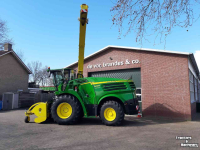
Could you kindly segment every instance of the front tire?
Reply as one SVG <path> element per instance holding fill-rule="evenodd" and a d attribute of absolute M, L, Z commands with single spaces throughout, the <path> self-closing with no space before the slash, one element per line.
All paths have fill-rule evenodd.
<path fill-rule="evenodd" d="M 51 108 L 51 113 L 52 117 L 56 123 L 57 123 L 61 125 L 66 124 L 75 124 L 79 120 L 81 116 L 81 112 L 82 110 L 80 102 L 73 96 L 69 95 L 64 95 L 66 96 L 61 96 L 57 99 L 59 100 L 54 101 Z"/>
<path fill-rule="evenodd" d="M 24 120 L 25 123 L 29 123 L 30 121 L 30 116 L 26 116 Z"/>
<path fill-rule="evenodd" d="M 108 101 L 104 103 L 101 108 L 100 113 L 100 117 L 102 121 L 105 125 L 111 126 L 115 126 L 119 125 L 123 122 L 124 118 L 124 111 L 122 105 L 115 101 Z"/>

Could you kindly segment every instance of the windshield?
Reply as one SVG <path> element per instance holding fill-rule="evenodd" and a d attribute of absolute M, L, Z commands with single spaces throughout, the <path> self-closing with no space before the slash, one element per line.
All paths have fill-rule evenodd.
<path fill-rule="evenodd" d="M 55 72 L 53 73 L 54 75 L 54 85 L 58 86 L 58 85 L 62 83 L 63 79 L 62 73 L 60 72 Z"/>
<path fill-rule="evenodd" d="M 53 76 L 53 80 L 54 86 L 58 88 L 59 84 L 62 88 L 64 87 L 65 88 L 68 83 L 69 80 L 73 80 L 74 79 L 76 75 L 75 76 L 75 72 L 74 70 L 64 69 L 63 70 L 53 71 L 52 72 Z"/>

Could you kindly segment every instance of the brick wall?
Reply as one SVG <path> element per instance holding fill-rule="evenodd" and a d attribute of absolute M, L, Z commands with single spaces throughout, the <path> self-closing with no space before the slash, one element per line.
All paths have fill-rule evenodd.
<path fill-rule="evenodd" d="M 89 72 L 103 71 L 110 70 L 133 68 L 141 68 L 141 76 L 142 96 L 142 100 L 143 116 L 154 116 L 186 119 L 187 120 L 191 120 L 191 109 L 189 87 L 189 82 L 188 61 L 188 57 L 184 55 L 173 54 L 142 51 L 136 51 L 120 49 L 109 49 L 86 60 L 84 64 L 84 76 L 87 77 Z M 117 66 L 97 68 L 88 69 L 87 66 L 90 65 L 100 64 L 113 62 L 117 61 L 121 61 L 125 62 L 127 58 L 129 61 L 138 59 L 141 62 L 138 64 L 133 64 Z M 77 64 L 71 67 L 77 70 Z M 109 60 L 111 56 L 113 60 Z"/>
<path fill-rule="evenodd" d="M 2 96 L 2 93 L 7 92 L 17 92 L 18 89 L 21 89 L 26 92 L 28 89 L 28 78 L 29 76 L 27 72 L 21 65 L 12 55 L 13 54 L 6 54 L 6 55 L 1 57 L 0 60 L 0 101 Z"/>

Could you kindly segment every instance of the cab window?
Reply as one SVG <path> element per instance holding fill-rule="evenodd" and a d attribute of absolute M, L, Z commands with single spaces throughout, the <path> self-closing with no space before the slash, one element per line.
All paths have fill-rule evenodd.
<path fill-rule="evenodd" d="M 63 79 L 62 74 L 61 72 L 55 72 L 54 75 L 54 84 L 58 86 L 60 84 L 61 84 Z"/>

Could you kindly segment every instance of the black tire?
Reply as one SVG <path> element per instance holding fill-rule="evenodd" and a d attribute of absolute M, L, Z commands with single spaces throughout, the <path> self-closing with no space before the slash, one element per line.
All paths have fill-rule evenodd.
<path fill-rule="evenodd" d="M 74 124 L 78 122 L 81 117 L 81 113 L 82 109 L 80 102 L 73 96 L 69 95 L 63 95 L 65 96 L 61 96 L 55 101 L 54 101 L 51 107 L 51 113 L 53 120 L 57 123 L 61 125 L 68 124 Z M 67 103 L 71 105 L 72 109 L 72 113 L 68 118 L 64 119 L 59 117 L 57 113 L 57 107 L 62 103 Z"/>
<path fill-rule="evenodd" d="M 124 111 L 122 105 L 115 101 L 106 101 L 102 106 L 100 110 L 100 117 L 103 123 L 108 126 L 117 126 L 121 124 L 123 122 L 124 118 Z M 113 121 L 109 121 L 105 118 L 104 113 L 104 111 L 108 108 L 113 108 L 115 110 L 116 114 L 116 116 L 114 120 Z"/>
<path fill-rule="evenodd" d="M 30 119 L 30 117 L 26 116 L 24 120 L 25 123 L 29 123 Z"/>

